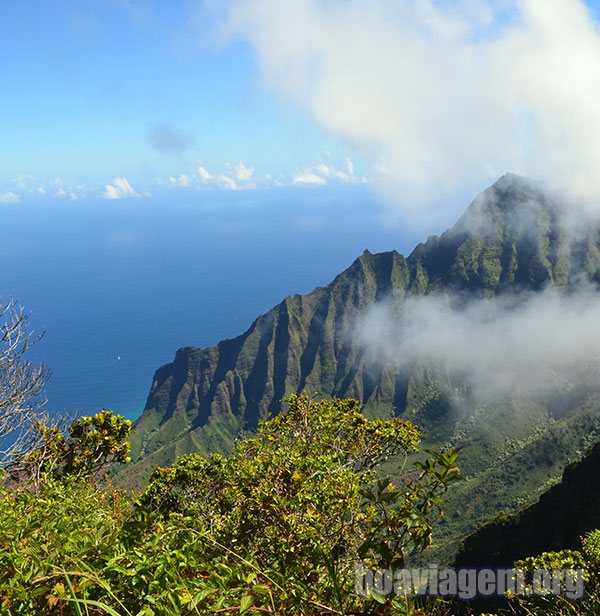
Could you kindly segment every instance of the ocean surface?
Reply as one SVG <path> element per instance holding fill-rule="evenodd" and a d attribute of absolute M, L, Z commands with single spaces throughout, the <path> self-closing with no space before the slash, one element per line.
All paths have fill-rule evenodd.
<path fill-rule="evenodd" d="M 169 193 L 154 197 L 114 201 L 89 198 L 72 202 L 33 196 L 17 204 L 0 204 L 0 298 L 17 298 L 30 314 L 32 326 L 45 337 L 28 353 L 32 362 L 44 361 L 52 373 L 45 391 L 52 412 L 91 413 L 105 407 L 135 419 L 143 410 L 155 369 L 171 360 L 179 346 L 208 346 L 244 332 L 256 318 L 290 294 L 307 292 L 329 282 L 367 248 L 373 252 L 395 249 L 407 253 L 414 244 L 397 225 L 388 224 L 380 199 L 366 187 L 332 188 L 290 188 L 265 191 Z"/>

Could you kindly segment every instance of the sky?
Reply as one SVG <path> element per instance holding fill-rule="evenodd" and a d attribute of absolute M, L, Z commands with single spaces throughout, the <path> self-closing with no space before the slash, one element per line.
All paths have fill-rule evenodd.
<path fill-rule="evenodd" d="M 261 87 L 259 71 L 250 46 L 243 42 L 220 42 L 215 35 L 216 24 L 202 25 L 208 7 L 188 2 L 159 3 L 153 2 L 136 3 L 114 0 L 61 1 L 56 3 L 36 2 L 2 3 L 0 25 L 0 55 L 3 59 L 3 94 L 0 98 L 0 197 L 5 202 L 21 200 L 29 190 L 44 191 L 50 196 L 75 200 L 91 192 L 111 198 L 146 195 L 161 188 L 206 187 L 224 189 L 293 183 L 323 184 L 326 180 L 317 178 L 311 168 L 320 168 L 319 176 L 362 182 L 349 159 L 350 150 L 303 111 L 282 105 Z"/>
<path fill-rule="evenodd" d="M 283 186 L 318 187 L 340 184 L 370 185 L 382 194 L 400 220 L 425 227 L 460 211 L 467 199 L 507 171 L 533 176 L 593 204 L 600 195 L 600 62 L 599 1 L 565 0 L 175 0 L 171 2 L 124 0 L 2 2 L 0 25 L 3 94 L 0 98 L 0 204 L 19 204 L 31 197 L 76 200 L 92 195 L 108 199 L 141 199 L 168 190 L 246 190 Z"/>

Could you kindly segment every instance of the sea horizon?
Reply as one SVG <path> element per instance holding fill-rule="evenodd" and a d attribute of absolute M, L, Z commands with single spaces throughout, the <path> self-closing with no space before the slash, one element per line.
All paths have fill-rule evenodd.
<path fill-rule="evenodd" d="M 385 206 L 377 193 L 363 186 L 332 190 L 288 189 L 263 191 L 178 193 L 114 202 L 96 199 L 48 204 L 34 197 L 17 205 L 3 204 L 0 256 L 11 264 L 0 280 L 0 297 L 17 299 L 30 316 L 32 327 L 44 336 L 28 353 L 30 361 L 46 363 L 51 375 L 46 385 L 47 409 L 52 413 L 91 414 L 105 407 L 134 420 L 142 413 L 155 369 L 172 360 L 178 348 L 185 346 L 205 347 L 243 333 L 257 317 L 291 294 L 305 293 L 332 280 L 366 249 L 375 252 L 413 247 L 398 225 L 385 225 Z"/>

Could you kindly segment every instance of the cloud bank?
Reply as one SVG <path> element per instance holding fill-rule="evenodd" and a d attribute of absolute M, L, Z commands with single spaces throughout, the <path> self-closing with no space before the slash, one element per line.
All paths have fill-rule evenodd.
<path fill-rule="evenodd" d="M 394 307 L 390 301 L 382 301 L 361 315 L 356 331 L 356 339 L 375 365 L 396 365 L 399 369 L 411 367 L 415 362 L 424 361 L 442 367 L 456 378 L 457 383 L 466 383 L 477 400 L 488 401 L 518 390 L 533 394 L 558 385 L 569 388 L 569 378 L 581 380 L 586 371 L 595 369 L 595 382 L 600 385 L 600 297 L 596 291 L 586 288 L 568 296 L 554 288 L 542 292 L 500 297 L 494 300 L 473 300 L 461 309 L 452 306 L 458 298 L 444 295 L 407 298 L 400 307 Z"/>
<path fill-rule="evenodd" d="M 0 185 L 0 202 L 20 202 L 23 197 L 27 200 L 33 195 L 72 200 L 79 200 L 87 195 L 98 194 L 105 199 L 117 199 L 152 195 L 153 189 L 188 190 L 202 190 L 206 189 L 230 191 L 264 189 L 305 184 L 322 185 L 333 183 L 367 184 L 371 179 L 356 173 L 353 161 L 348 157 L 334 163 L 328 160 L 330 153 L 326 151 L 320 162 L 310 162 L 288 175 L 280 174 L 276 176 L 269 173 L 258 173 L 253 165 L 242 161 L 236 163 L 226 162 L 217 169 L 209 168 L 202 162 L 196 163 L 195 167 L 186 166 L 183 171 L 164 177 L 155 177 L 152 183 L 146 182 L 144 190 L 136 191 L 128 178 L 121 176 L 115 177 L 111 182 L 88 185 L 83 182 L 55 177 L 49 180 L 41 180 L 28 173 L 21 173 L 14 177 L 6 187 Z"/>
<path fill-rule="evenodd" d="M 307 109 L 325 129 L 378 156 L 376 168 L 380 179 L 402 206 L 418 201 L 420 210 L 434 196 L 449 195 L 466 183 L 485 182 L 508 170 L 544 180 L 585 200 L 600 197 L 600 67 L 600 31 L 583 0 L 458 0 L 446 3 L 432 0 L 311 0 L 229 0 L 226 7 L 224 36 L 244 39 L 254 47 L 264 79 L 273 89 Z"/>

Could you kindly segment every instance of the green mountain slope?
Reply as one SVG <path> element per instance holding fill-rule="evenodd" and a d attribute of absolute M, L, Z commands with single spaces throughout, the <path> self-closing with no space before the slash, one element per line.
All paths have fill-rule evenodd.
<path fill-rule="evenodd" d="M 438 537 L 451 550 L 456 538 L 474 529 L 478 523 L 500 512 L 521 509 L 561 476 L 562 469 L 600 438 L 600 397 L 594 371 L 576 383 L 558 379 L 555 387 L 541 395 L 516 390 L 492 403 L 476 404 L 451 366 L 418 360 L 400 369 L 372 359 L 354 334 L 360 314 L 383 298 L 400 307 L 406 297 L 444 292 L 455 298 L 493 297 L 505 291 L 542 289 L 546 286 L 575 287 L 583 278 L 594 281 L 600 278 L 600 237 L 597 227 L 588 224 L 569 234 L 560 223 L 560 208 L 532 182 L 508 174 L 479 196 L 452 229 L 417 246 L 408 259 L 395 252 L 372 254 L 367 251 L 331 283 L 304 296 L 292 296 L 255 321 L 245 334 L 206 349 L 180 348 L 173 362 L 156 371 L 145 411 L 136 424 L 132 444 L 134 464 L 126 473 L 140 482 L 156 464 L 170 464 L 178 455 L 192 451 L 227 451 L 236 436 L 254 428 L 259 419 L 280 410 L 280 400 L 288 393 L 302 391 L 359 398 L 369 415 L 402 415 L 423 427 L 429 445 L 464 445 L 462 465 L 466 479 L 450 494 L 447 518 Z M 387 469 L 394 474 L 394 462 Z"/>
<path fill-rule="evenodd" d="M 598 444 L 579 462 L 573 463 L 565 469 L 561 482 L 544 493 L 537 502 L 521 512 L 495 521 L 483 527 L 468 537 L 462 544 L 456 559 L 457 566 L 511 566 L 515 560 L 547 551 L 556 551 L 564 549 L 580 549 L 580 537 L 590 531 L 600 527 L 600 492 L 598 488 L 600 477 L 600 444 Z"/>
<path fill-rule="evenodd" d="M 363 355 L 348 335 L 359 311 L 389 294 L 403 296 L 413 277 L 405 259 L 396 252 L 373 255 L 366 252 L 327 287 L 317 289 L 308 295 L 289 297 L 271 311 L 257 319 L 245 334 L 207 349 L 184 348 L 178 351 L 173 363 L 162 367 L 156 372 L 144 414 L 137 423 L 134 438 L 134 451 L 140 456 L 156 453 L 152 459 L 162 462 L 171 461 L 176 454 L 197 447 L 201 450 L 226 449 L 231 442 L 232 429 L 253 428 L 259 419 L 280 409 L 279 401 L 288 393 L 303 390 L 345 396 L 355 396 L 364 401 L 385 401 L 391 409 L 394 404 L 403 406 L 406 395 L 406 383 L 391 371 L 373 375 L 366 369 Z"/>

